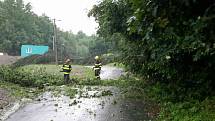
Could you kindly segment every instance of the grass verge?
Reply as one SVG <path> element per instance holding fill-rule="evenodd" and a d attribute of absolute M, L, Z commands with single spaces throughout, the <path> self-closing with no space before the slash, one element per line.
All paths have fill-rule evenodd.
<path fill-rule="evenodd" d="M 60 72 L 62 66 L 50 65 L 29 65 L 21 67 L 13 68 L 9 66 L 1 66 L 0 69 L 0 81 L 0 88 L 5 89 L 3 90 L 8 90 L 11 96 L 17 99 L 26 98 L 33 98 L 42 91 L 48 91 L 43 87 L 49 86 L 53 86 L 58 87 L 56 86 L 64 85 L 63 73 Z M 71 71 L 71 77 L 74 82 L 78 82 L 81 80 L 85 80 L 88 78 L 93 78 L 93 71 L 89 68 L 81 66 L 76 65 L 71 67 L 73 67 L 72 73 Z M 56 94 L 60 92 L 58 91 L 64 92 L 64 95 L 66 95 L 72 98 L 78 92 L 75 90 L 69 88 L 73 86 L 67 85 L 65 89 L 64 90 L 60 90 L 56 88 L 50 91 L 54 91 Z"/>
<path fill-rule="evenodd" d="M 63 73 L 59 71 L 63 70 L 62 69 L 62 65 L 44 65 L 40 64 L 38 65 L 29 65 L 21 67 L 23 69 L 31 72 L 40 71 L 50 74 L 58 76 L 63 77 Z M 71 78 L 82 79 L 90 78 L 94 78 L 94 74 L 93 70 L 87 67 L 82 66 L 78 65 L 72 65 L 72 70 L 70 76 Z"/>
<path fill-rule="evenodd" d="M 42 89 L 34 88 L 23 87 L 17 84 L 15 84 L 13 83 L 0 81 L 0 88 L 5 90 L 9 92 L 9 97 L 13 98 L 11 99 L 19 100 L 23 98 L 28 98 L 33 99 L 43 92 L 43 90 Z"/>

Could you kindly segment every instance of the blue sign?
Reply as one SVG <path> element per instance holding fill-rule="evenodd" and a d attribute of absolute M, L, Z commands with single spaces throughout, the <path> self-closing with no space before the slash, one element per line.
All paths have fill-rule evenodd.
<path fill-rule="evenodd" d="M 37 54 L 42 55 L 46 53 L 47 51 L 48 53 L 49 47 L 47 46 L 43 46 L 29 45 L 22 45 L 21 50 L 21 57 L 27 57 L 28 56 Z"/>

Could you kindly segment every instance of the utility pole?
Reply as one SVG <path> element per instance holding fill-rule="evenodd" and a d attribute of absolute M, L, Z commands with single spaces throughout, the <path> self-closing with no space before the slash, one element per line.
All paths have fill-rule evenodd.
<path fill-rule="evenodd" d="M 56 37 L 52 36 L 53 44 L 53 53 L 55 50 L 55 39 L 54 38 Z"/>
<path fill-rule="evenodd" d="M 58 65 L 58 58 L 57 45 L 57 37 L 56 24 L 56 19 L 53 19 L 54 27 L 53 26 L 54 35 L 53 39 L 54 43 L 54 47 L 55 59 L 55 64 Z"/>

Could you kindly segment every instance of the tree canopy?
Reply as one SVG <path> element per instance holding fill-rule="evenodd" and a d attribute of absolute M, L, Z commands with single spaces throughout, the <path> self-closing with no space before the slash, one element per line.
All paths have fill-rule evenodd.
<path fill-rule="evenodd" d="M 20 51 L 21 45 L 27 44 L 40 45 L 45 45 L 49 46 L 51 51 L 53 44 L 53 34 L 54 36 L 53 28 L 53 24 L 52 19 L 44 14 L 41 16 L 36 15 L 32 10 L 32 7 L 30 3 L 24 4 L 23 0 L 5 0 L 0 2 L 0 52 L 5 52 L 11 55 L 20 55 Z M 105 39 L 99 38 L 95 35 L 87 36 L 84 32 L 80 31 L 76 34 L 69 32 L 62 31 L 57 27 L 57 47 L 58 51 L 59 59 L 63 59 L 66 57 L 85 57 L 83 58 L 89 57 L 93 55 L 98 54 L 103 54 L 107 52 L 108 48 L 104 48 L 102 47 L 107 46 L 102 43 Z M 103 50 L 99 53 L 100 50 Z"/>
<path fill-rule="evenodd" d="M 47 16 L 43 15 L 44 16 L 38 16 L 32 12 L 31 8 L 32 8 L 30 4 L 29 3 L 25 5 L 22 0 L 5 0 L 0 2 L 0 51 L 3 51 L 8 53 L 12 55 L 19 55 L 21 46 L 21 44 L 42 44 L 51 45 L 52 40 L 53 26 L 50 20 Z"/>
<path fill-rule="evenodd" d="M 107 37 L 109 38 L 116 35 L 121 36 L 120 38 L 112 40 L 119 44 L 118 45 L 119 50 L 121 50 L 121 60 L 131 71 L 142 75 L 153 82 L 167 83 L 174 87 L 179 86 L 185 88 L 185 89 L 172 88 L 179 93 L 183 93 L 191 89 L 198 89 L 201 93 L 199 94 L 213 94 L 215 89 L 214 85 L 215 57 L 215 19 L 214 15 L 215 9 L 215 0 L 209 0 L 205 1 L 201 0 L 128 0 L 102 0 L 98 5 L 94 6 L 92 10 L 89 12 L 89 16 L 93 16 L 99 24 L 98 34 L 103 37 Z M 200 87 L 204 87 L 206 89 L 200 90 Z"/>

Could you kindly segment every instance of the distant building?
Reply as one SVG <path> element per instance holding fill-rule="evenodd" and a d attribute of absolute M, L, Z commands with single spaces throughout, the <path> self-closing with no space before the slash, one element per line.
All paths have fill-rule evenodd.
<path fill-rule="evenodd" d="M 49 47 L 47 46 L 43 46 L 29 45 L 22 45 L 21 50 L 21 57 L 27 57 L 28 56 L 37 54 L 42 55 L 46 53 L 47 51 L 48 53 Z"/>

